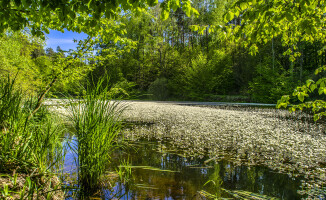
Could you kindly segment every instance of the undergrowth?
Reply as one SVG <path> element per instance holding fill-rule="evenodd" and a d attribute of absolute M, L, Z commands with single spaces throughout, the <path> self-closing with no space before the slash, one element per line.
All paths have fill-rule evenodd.
<path fill-rule="evenodd" d="M 33 97 L 26 98 L 23 91 L 15 86 L 15 79 L 8 77 L 0 80 L 0 175 L 12 178 L 16 176 L 24 177 L 23 182 L 28 185 L 23 190 L 22 197 L 38 195 L 40 190 L 34 188 L 41 188 L 41 182 L 37 179 L 51 179 L 63 163 L 64 153 L 64 148 L 62 144 L 62 137 L 64 132 L 64 128 L 59 122 L 58 118 L 50 113 L 46 108 L 42 108 L 37 114 L 30 118 L 28 118 L 35 104 Z M 1 197 L 6 198 L 18 193 L 12 183 L 10 188 L 10 184 L 4 184 L 0 186 Z"/>

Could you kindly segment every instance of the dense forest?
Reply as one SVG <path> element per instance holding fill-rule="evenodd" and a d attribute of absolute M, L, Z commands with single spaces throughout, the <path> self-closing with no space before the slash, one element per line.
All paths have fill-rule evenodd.
<path fill-rule="evenodd" d="M 159 4 L 149 8 L 144 12 L 126 12 L 118 16 L 115 20 L 118 42 L 112 40 L 99 43 L 91 53 L 82 55 L 84 59 L 78 64 L 78 72 L 73 74 L 67 73 L 59 79 L 50 91 L 51 96 L 58 97 L 68 93 L 74 94 L 79 92 L 87 80 L 95 81 L 105 75 L 111 88 L 112 98 L 137 99 L 172 100 L 227 101 L 274 103 L 283 95 L 292 93 L 295 87 L 304 83 L 309 78 L 316 78 L 313 71 L 318 67 L 323 66 L 326 61 L 325 52 L 320 56 L 322 45 L 319 41 L 311 42 L 300 41 L 297 46 L 297 51 L 301 54 L 300 58 L 290 61 L 291 54 L 285 52 L 291 45 L 285 45 L 280 36 L 258 46 L 260 52 L 253 54 L 240 42 L 223 37 L 223 30 L 214 28 L 225 22 L 224 16 L 233 2 L 222 0 L 209 0 L 203 1 L 197 0 L 193 2 L 193 7 L 199 12 L 199 16 L 187 16 L 185 12 L 179 8 L 171 12 L 167 20 L 161 19 L 162 11 Z M 66 57 L 73 57 L 73 51 L 65 52 L 59 47 L 55 50 L 50 48 L 45 49 L 44 41 L 26 32 L 16 33 L 9 32 L 1 38 L 0 74 L 5 74 L 9 72 L 18 76 L 18 81 L 24 82 L 23 87 L 31 92 L 40 92 L 57 73 L 64 68 L 63 63 Z M 241 25 L 241 16 L 228 21 L 228 25 Z M 129 41 L 124 43 L 120 41 Z"/>

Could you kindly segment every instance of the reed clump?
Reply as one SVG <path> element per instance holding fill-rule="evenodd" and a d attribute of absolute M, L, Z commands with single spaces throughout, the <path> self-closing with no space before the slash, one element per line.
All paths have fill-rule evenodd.
<path fill-rule="evenodd" d="M 85 198 L 92 195 L 99 190 L 101 186 L 100 182 L 108 165 L 110 161 L 110 154 L 117 145 L 116 140 L 119 134 L 121 123 L 120 117 L 124 109 L 120 102 L 114 101 L 109 101 L 108 87 L 103 86 L 103 81 L 101 81 L 94 87 L 87 87 L 85 95 L 81 96 L 79 100 L 69 100 L 69 116 L 77 138 L 77 142 L 71 147 L 77 155 L 76 162 L 78 170 L 78 183 L 80 190 L 80 198 Z"/>

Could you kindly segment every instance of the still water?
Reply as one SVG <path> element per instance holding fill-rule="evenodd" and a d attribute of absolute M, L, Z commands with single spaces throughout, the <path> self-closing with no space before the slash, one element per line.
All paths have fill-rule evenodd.
<path fill-rule="evenodd" d="M 291 177 L 286 174 L 277 173 L 266 167 L 260 166 L 239 166 L 225 160 L 215 163 L 215 161 L 204 163 L 209 159 L 208 157 L 196 158 L 187 158 L 175 151 L 169 149 L 167 143 L 163 144 L 156 141 L 142 141 L 140 142 L 129 142 L 129 147 L 117 150 L 113 153 L 109 171 L 119 169 L 123 171 L 128 171 L 125 169 L 131 169 L 131 175 L 128 176 L 128 183 L 125 183 L 116 176 L 109 177 L 109 187 L 103 189 L 101 193 L 96 199 L 140 199 L 149 200 L 164 199 L 169 200 L 176 199 L 180 200 L 203 199 L 213 199 L 213 197 L 237 199 L 241 199 L 240 197 L 255 199 L 299 199 L 302 197 L 297 192 L 300 188 L 300 179 Z M 66 169 L 72 166 L 73 158 L 68 152 L 66 165 Z M 124 161 L 122 165 L 120 161 Z"/>

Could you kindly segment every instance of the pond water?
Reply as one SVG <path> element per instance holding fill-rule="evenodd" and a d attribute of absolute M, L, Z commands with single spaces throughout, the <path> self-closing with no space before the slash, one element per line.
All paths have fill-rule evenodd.
<path fill-rule="evenodd" d="M 100 199 L 144 199 L 148 200 L 161 199 L 211 199 L 215 196 L 224 198 L 241 199 L 240 197 L 255 197 L 255 199 L 269 199 L 273 198 L 284 199 L 298 199 L 303 198 L 297 192 L 300 188 L 300 178 L 290 177 L 286 174 L 277 173 L 268 168 L 261 166 L 242 166 L 236 165 L 226 160 L 216 162 L 214 161 L 204 162 L 210 159 L 205 156 L 201 158 L 186 158 L 180 152 L 170 149 L 168 144 L 155 141 L 142 141 L 138 142 L 130 142 L 127 148 L 117 150 L 112 156 L 112 160 L 109 171 L 116 169 L 131 169 L 131 174 L 128 183 L 125 184 L 117 178 L 110 178 L 112 189 L 103 189 Z M 72 166 L 72 162 L 73 156 L 67 154 L 66 170 Z M 125 165 L 120 163 L 125 160 Z"/>

